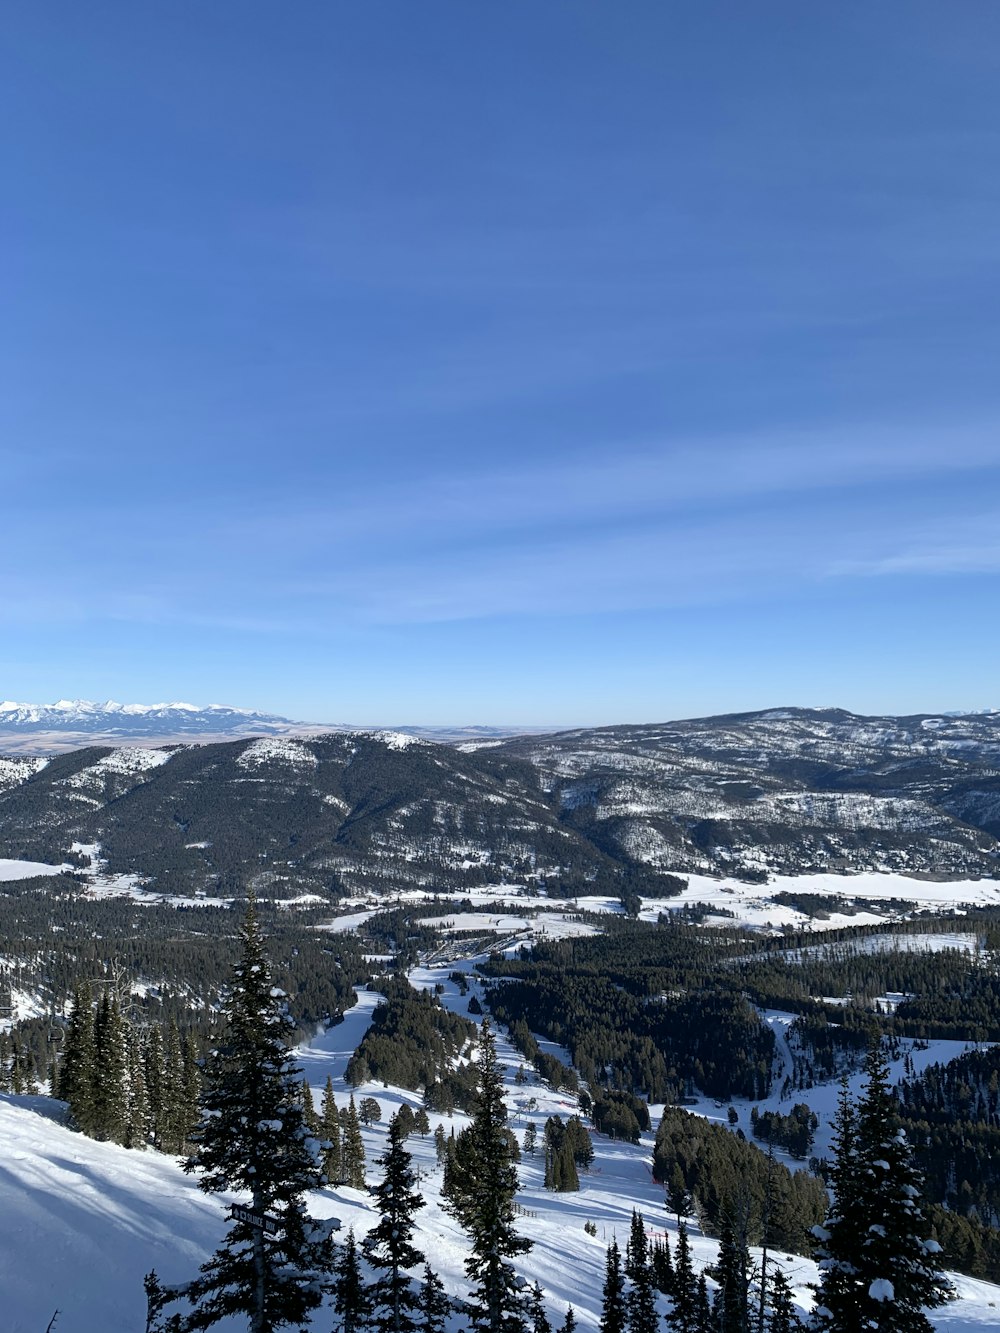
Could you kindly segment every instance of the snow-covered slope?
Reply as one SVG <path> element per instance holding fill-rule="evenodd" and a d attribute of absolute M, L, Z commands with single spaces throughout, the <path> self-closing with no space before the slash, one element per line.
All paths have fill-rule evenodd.
<path fill-rule="evenodd" d="M 40 1333 L 57 1307 L 62 1311 L 57 1327 L 69 1333 L 132 1333 L 144 1324 L 143 1276 L 153 1266 L 164 1281 L 185 1281 L 224 1236 L 225 1220 L 221 1201 L 202 1195 L 174 1158 L 98 1144 L 66 1129 L 49 1117 L 54 1105 L 45 1098 L 0 1097 L 0 1201 L 5 1225 L 0 1250 L 0 1321 L 5 1333 Z M 535 1244 L 520 1265 L 529 1280 L 539 1280 L 558 1319 L 572 1302 L 584 1329 L 596 1329 L 606 1245 L 615 1234 L 624 1246 L 632 1207 L 638 1206 L 653 1231 L 675 1230 L 663 1207 L 663 1193 L 650 1177 L 651 1135 L 638 1148 L 594 1136 L 596 1162 L 578 1194 L 556 1195 L 543 1190 L 541 1157 L 524 1159 L 521 1169 L 522 1230 Z M 439 1205 L 440 1171 L 436 1165 L 432 1137 L 409 1139 L 428 1206 L 418 1214 L 417 1243 L 426 1251 L 452 1294 L 465 1293 L 463 1234 Z M 378 997 L 365 993 L 344 1021 L 301 1051 L 302 1063 L 317 1101 L 329 1073 L 341 1105 L 351 1093 L 342 1080 L 346 1062 L 367 1027 Z M 997 1327 L 1000 1287 L 958 1277 L 958 1299 L 931 1317 L 941 1333 L 965 1333 Z M 536 1085 L 518 1089 L 512 1078 L 520 1057 L 501 1039 L 498 1052 L 507 1066 L 509 1099 L 515 1129 L 573 1109 L 566 1096 Z M 310 1204 L 317 1216 L 335 1216 L 362 1236 L 377 1220 L 369 1196 L 346 1188 L 314 1194 Z M 364 1131 L 369 1163 L 382 1151 L 386 1120 L 403 1101 L 417 1105 L 417 1095 L 373 1083 L 353 1090 L 356 1096 L 372 1095 L 381 1105 L 384 1122 Z M 413 973 L 415 985 L 444 985 L 447 1005 L 467 1014 L 468 1001 L 449 978 L 455 963 Z M 778 1256 L 804 1309 L 816 1269 L 808 1259 Z M 694 1228 L 693 1251 L 699 1267 L 713 1260 L 717 1246 Z M 242 1333 L 242 1322 L 219 1325 L 221 1333 Z M 318 1330 L 329 1328 L 329 1313 L 315 1322 Z M 596 1238 L 584 1232 L 585 1221 L 597 1225 Z M 445 1127 L 465 1123 L 458 1113 Z"/>

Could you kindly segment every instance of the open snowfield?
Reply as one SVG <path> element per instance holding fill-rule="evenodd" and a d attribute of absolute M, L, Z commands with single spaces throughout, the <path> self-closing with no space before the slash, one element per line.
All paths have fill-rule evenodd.
<path fill-rule="evenodd" d="M 55 866 L 43 863 L 20 860 L 0 859 L 0 881 L 10 881 L 48 876 L 61 873 L 65 866 Z"/>

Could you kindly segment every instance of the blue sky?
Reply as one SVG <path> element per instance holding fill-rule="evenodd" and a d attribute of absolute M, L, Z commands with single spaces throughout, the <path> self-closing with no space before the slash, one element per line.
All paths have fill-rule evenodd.
<path fill-rule="evenodd" d="M 325 721 L 590 723 L 665 718 L 795 703 L 900 712 L 1000 705 L 1000 321 L 1000 10 L 994 2 L 803 5 L 800 0 L 602 3 L 443 0 L 145 6 L 59 1 L 8 10 L 0 76 L 0 464 L 0 696 L 37 701 L 68 696 L 224 701 Z"/>

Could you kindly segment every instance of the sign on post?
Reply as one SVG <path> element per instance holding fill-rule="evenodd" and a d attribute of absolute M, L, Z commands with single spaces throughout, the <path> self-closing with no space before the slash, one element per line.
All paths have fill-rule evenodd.
<path fill-rule="evenodd" d="M 262 1213 L 257 1212 L 250 1208 L 243 1205 L 233 1204 L 230 1209 L 230 1216 L 235 1220 L 239 1220 L 258 1228 L 270 1235 L 278 1234 L 280 1227 L 280 1220 Z"/>

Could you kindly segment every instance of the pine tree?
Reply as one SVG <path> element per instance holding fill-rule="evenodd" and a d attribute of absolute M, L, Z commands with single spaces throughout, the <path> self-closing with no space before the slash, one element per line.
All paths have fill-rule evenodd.
<path fill-rule="evenodd" d="M 196 1148 L 184 1168 L 200 1174 L 199 1186 L 207 1192 L 246 1191 L 254 1214 L 272 1219 L 273 1232 L 251 1221 L 235 1219 L 221 1248 L 204 1264 L 188 1295 L 195 1309 L 180 1323 L 183 1331 L 206 1329 L 226 1316 L 247 1315 L 251 1333 L 271 1333 L 290 1324 L 301 1325 L 319 1304 L 331 1257 L 327 1236 L 305 1213 L 303 1193 L 322 1184 L 317 1145 L 308 1132 L 299 1092 L 300 1070 L 294 1064 L 287 1043 L 293 1029 L 280 992 L 274 989 L 251 897 L 241 933 L 242 954 L 225 1007 L 226 1029 L 223 1044 L 211 1053 L 207 1063 L 202 1122 L 195 1135 Z"/>
<path fill-rule="evenodd" d="M 367 1290 L 362 1276 L 353 1228 L 351 1228 L 335 1268 L 335 1274 L 332 1286 L 335 1309 L 340 1319 L 341 1333 L 356 1333 L 366 1325 L 370 1310 Z"/>
<path fill-rule="evenodd" d="M 425 1265 L 423 1279 L 420 1290 L 419 1307 L 421 1317 L 420 1326 L 422 1333 L 444 1333 L 446 1319 L 451 1310 L 451 1303 L 448 1298 L 441 1280 L 429 1265 Z"/>
<path fill-rule="evenodd" d="M 674 1333 L 700 1333 L 699 1326 L 697 1283 L 694 1275 L 687 1229 L 682 1221 L 679 1226 L 674 1262 L 674 1277 L 673 1310 L 668 1317 L 667 1326 Z"/>
<path fill-rule="evenodd" d="M 544 1303 L 544 1293 L 539 1283 L 536 1281 L 531 1289 L 528 1300 L 528 1325 L 531 1333 L 552 1333 L 551 1324 Z"/>
<path fill-rule="evenodd" d="M 830 1333 L 849 1333 L 857 1328 L 885 1333 L 929 1333 L 931 1326 L 923 1311 L 946 1301 L 951 1288 L 940 1272 L 939 1245 L 929 1237 L 930 1227 L 920 1202 L 921 1186 L 904 1133 L 900 1130 L 888 1084 L 888 1070 L 878 1045 L 873 1043 L 866 1064 L 867 1085 L 855 1116 L 845 1089 L 838 1112 L 835 1141 L 837 1158 L 832 1178 L 834 1201 L 823 1228 L 818 1228 L 821 1279 L 813 1321 L 815 1328 Z"/>
<path fill-rule="evenodd" d="M 668 1237 L 664 1234 L 663 1240 L 655 1244 L 652 1250 L 651 1257 L 655 1286 L 658 1291 L 666 1295 L 671 1295 L 674 1287 L 674 1276 L 672 1260 Z"/>
<path fill-rule="evenodd" d="M 716 1320 L 719 1333 L 749 1333 L 749 1285 L 748 1278 L 749 1258 L 746 1244 L 736 1227 L 731 1211 L 727 1209 L 723 1214 L 717 1267 L 717 1279 L 719 1286 L 715 1304 Z"/>
<path fill-rule="evenodd" d="M 653 1275 L 649 1259 L 648 1244 L 643 1219 L 640 1213 L 633 1209 L 629 1239 L 626 1252 L 625 1273 L 631 1281 L 625 1304 L 627 1333 L 656 1333 L 657 1321 Z"/>
<path fill-rule="evenodd" d="M 73 1125 L 86 1135 L 93 1135 L 95 1127 L 93 1092 L 95 1055 L 93 999 L 89 983 L 79 985 L 74 993 L 64 1045 L 64 1052 L 59 1076 L 58 1093 L 60 1098 L 68 1103 Z"/>
<path fill-rule="evenodd" d="M 841 1083 L 832 1142 L 832 1166 L 829 1179 L 832 1196 L 831 1205 L 822 1226 L 813 1229 L 817 1241 L 816 1256 L 821 1275 L 813 1321 L 815 1328 L 833 1333 L 842 1333 L 861 1328 L 861 1312 L 857 1302 L 860 1256 L 858 1252 L 861 1223 L 856 1178 L 857 1119 L 846 1075 Z"/>
<path fill-rule="evenodd" d="M 352 1093 L 347 1107 L 343 1114 L 341 1147 L 342 1163 L 342 1178 L 348 1186 L 361 1190 L 367 1189 L 365 1172 L 366 1162 L 365 1151 L 355 1099 Z"/>
<path fill-rule="evenodd" d="M 150 1118 L 145 1078 L 145 1066 L 139 1034 L 134 1031 L 130 1034 L 128 1050 L 126 1119 L 124 1144 L 133 1149 L 145 1149 L 148 1141 Z"/>
<path fill-rule="evenodd" d="M 607 1250 L 606 1269 L 603 1291 L 600 1333 L 623 1333 L 626 1325 L 625 1292 L 620 1252 L 616 1240 L 613 1239 Z"/>
<path fill-rule="evenodd" d="M 800 1333 L 802 1325 L 794 1307 L 791 1290 L 783 1270 L 775 1265 L 771 1272 L 770 1279 L 769 1314 L 768 1333 Z"/>
<path fill-rule="evenodd" d="M 703 1271 L 698 1276 L 695 1292 L 693 1329 L 695 1333 L 714 1333 L 712 1316 L 706 1277 Z"/>
<path fill-rule="evenodd" d="M 406 1150 L 402 1126 L 398 1114 L 389 1123 L 386 1152 L 377 1161 L 383 1169 L 382 1180 L 371 1190 L 380 1210 L 380 1221 L 365 1239 L 363 1247 L 365 1256 L 372 1268 L 382 1274 L 375 1283 L 371 1296 L 374 1314 L 373 1324 L 379 1333 L 412 1333 L 418 1326 L 419 1296 L 407 1272 L 424 1261 L 424 1255 L 412 1245 L 415 1212 L 426 1205 L 416 1188 L 411 1154 Z"/>
<path fill-rule="evenodd" d="M 319 1135 L 326 1145 L 323 1151 L 323 1172 L 329 1184 L 336 1185 L 344 1180 L 341 1145 L 341 1122 L 333 1088 L 332 1079 L 329 1075 L 326 1081 L 321 1108 Z"/>
<path fill-rule="evenodd" d="M 111 997 L 106 988 L 98 1007 L 94 1028 L 95 1057 L 93 1087 L 94 1131 L 96 1138 L 124 1144 L 128 1115 L 127 1071 L 128 1061 L 127 1031 L 117 999 Z"/>
<path fill-rule="evenodd" d="M 574 1308 L 570 1305 L 567 1309 L 566 1315 L 560 1329 L 560 1333 L 575 1333 L 577 1323 Z"/>
<path fill-rule="evenodd" d="M 161 1032 L 159 1026 L 153 1026 L 149 1031 L 143 1046 L 143 1072 L 152 1141 L 154 1147 L 162 1149 L 163 1114 L 164 1102 L 164 1058 Z"/>
<path fill-rule="evenodd" d="M 446 1165 L 443 1193 L 447 1207 L 471 1237 L 472 1251 L 464 1267 L 474 1284 L 472 1326 L 487 1333 L 523 1333 L 525 1322 L 511 1259 L 531 1249 L 531 1242 L 518 1235 L 514 1227 L 514 1200 L 518 1184 L 505 1108 L 503 1078 L 489 1021 L 482 1023 L 478 1067 L 479 1085 L 472 1122 L 458 1137 L 454 1156 Z"/>

